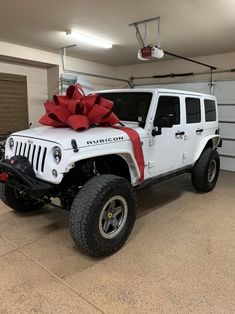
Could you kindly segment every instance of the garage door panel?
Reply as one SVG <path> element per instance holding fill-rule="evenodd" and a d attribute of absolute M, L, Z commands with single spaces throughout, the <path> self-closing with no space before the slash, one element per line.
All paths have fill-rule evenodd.
<path fill-rule="evenodd" d="M 221 157 L 221 168 L 226 170 L 235 171 L 235 81 L 221 81 L 219 82 L 215 82 L 214 92 L 218 102 L 219 106 L 218 105 L 219 120 L 228 123 L 219 123 L 221 136 L 223 139 L 223 146 L 219 150 Z M 231 139 L 229 142 L 226 138 Z M 231 140 L 234 139 L 234 141 Z"/>
<path fill-rule="evenodd" d="M 235 121 L 235 105 L 220 105 L 219 104 L 218 109 L 219 120 L 224 121 L 231 121 L 231 120 Z"/>
<path fill-rule="evenodd" d="M 4 115 L 1 115 L 1 125 L 5 124 L 9 124 L 10 121 L 14 121 L 25 124 L 25 116 L 22 112 L 20 113 L 15 116 L 14 115 L 13 113 L 11 117 L 8 115 L 10 114 L 6 115 L 8 114 Z"/>
<path fill-rule="evenodd" d="M 222 81 L 220 82 L 215 82 L 214 88 L 214 92 L 217 97 L 218 104 L 219 103 L 225 103 L 229 104 L 230 103 L 234 103 L 235 97 L 235 81 Z"/>
<path fill-rule="evenodd" d="M 26 96 L 25 92 L 19 91 L 14 91 L 14 92 L 13 94 L 12 90 L 6 91 L 1 90 L 1 98 L 2 97 L 4 97 L 4 100 L 7 101 L 11 101 L 11 99 L 18 99 L 18 97 L 24 97 Z M 3 87 L 1 86 L 1 89 L 5 87 Z"/>
<path fill-rule="evenodd" d="M 0 73 L 0 112 L 1 110 L 0 119 L 0 134 L 4 134 L 9 132 L 16 131 L 24 129 L 28 127 L 28 115 L 27 92 L 27 80 L 26 76 L 17 75 L 2 73 Z"/>
<path fill-rule="evenodd" d="M 152 85 L 138 86 L 138 88 L 166 88 L 180 90 L 190 91 L 202 93 L 209 93 L 210 91 L 209 84 L 206 82 L 197 82 L 193 83 L 184 83 L 168 84 Z"/>
<path fill-rule="evenodd" d="M 235 138 L 235 123 L 219 123 L 220 133 L 221 137 L 230 138 Z"/>
<path fill-rule="evenodd" d="M 229 171 L 235 171 L 235 159 L 231 157 L 226 157 L 220 156 L 221 165 L 221 169 Z"/>
<path fill-rule="evenodd" d="M 223 140 L 223 147 L 218 149 L 219 153 L 229 155 L 235 156 L 235 138 L 234 141 L 227 140 Z"/>

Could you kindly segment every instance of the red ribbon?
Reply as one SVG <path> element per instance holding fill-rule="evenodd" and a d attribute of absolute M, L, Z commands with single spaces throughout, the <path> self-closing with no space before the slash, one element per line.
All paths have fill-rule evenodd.
<path fill-rule="evenodd" d="M 111 111 L 113 104 L 112 102 L 103 98 L 98 94 L 96 94 L 85 96 L 84 92 L 80 84 L 78 84 L 69 86 L 66 92 L 66 96 L 58 95 L 53 95 L 53 101 L 49 101 L 44 104 L 46 110 L 46 114 L 38 121 L 42 124 L 51 126 L 56 127 L 63 127 L 68 126 L 77 131 L 81 131 L 89 128 L 91 125 L 96 124 L 103 126 L 107 125 L 111 126 L 116 124 L 120 121 L 116 115 Z"/>
<path fill-rule="evenodd" d="M 68 126 L 77 131 L 87 130 L 91 125 L 102 126 L 111 126 L 111 127 L 120 122 L 119 118 L 112 112 L 113 102 L 110 101 L 102 97 L 98 94 L 94 94 L 86 96 L 80 84 L 78 84 L 69 86 L 66 92 L 66 96 L 60 95 L 53 95 L 53 101 L 49 101 L 44 104 L 47 113 L 38 121 L 44 125 L 56 127 L 64 127 Z M 134 155 L 140 171 L 140 181 L 144 181 L 144 160 L 141 142 L 140 139 L 139 134 L 133 129 L 125 127 L 114 127 L 120 129 L 127 133 L 132 142 L 133 146 Z"/>
<path fill-rule="evenodd" d="M 0 182 L 7 182 L 9 178 L 9 177 L 8 173 L 4 172 L 0 174 Z"/>
<path fill-rule="evenodd" d="M 134 129 L 126 127 L 113 127 L 120 129 L 126 133 L 127 133 L 132 142 L 134 155 L 136 161 L 139 169 L 140 175 L 140 182 L 143 182 L 144 180 L 144 167 L 145 169 L 144 163 L 144 159 L 142 147 L 142 143 L 141 143 L 139 135 Z"/>

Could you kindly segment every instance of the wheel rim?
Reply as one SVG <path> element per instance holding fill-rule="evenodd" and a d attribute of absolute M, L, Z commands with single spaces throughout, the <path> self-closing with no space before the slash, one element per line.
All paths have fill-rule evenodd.
<path fill-rule="evenodd" d="M 211 182 L 215 179 L 217 167 L 216 166 L 216 162 L 213 158 L 213 161 L 212 159 L 209 165 L 208 172 L 208 181 Z"/>
<path fill-rule="evenodd" d="M 108 200 L 102 208 L 99 220 L 99 230 L 102 236 L 107 239 L 111 239 L 115 237 L 120 233 L 124 226 L 127 220 L 128 208 L 126 200 L 121 196 L 114 196 Z"/>

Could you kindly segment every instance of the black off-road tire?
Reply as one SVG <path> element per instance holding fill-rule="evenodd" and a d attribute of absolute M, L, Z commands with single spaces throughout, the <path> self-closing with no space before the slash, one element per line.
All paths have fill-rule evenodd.
<path fill-rule="evenodd" d="M 219 155 L 217 151 L 211 148 L 206 148 L 203 152 L 198 160 L 194 166 L 191 177 L 194 188 L 200 191 L 205 192 L 209 192 L 214 189 L 215 186 L 219 175 L 220 167 L 220 162 Z M 215 173 L 213 177 L 211 175 L 211 181 L 210 178 L 210 167 L 211 167 L 213 163 L 215 168 Z"/>
<path fill-rule="evenodd" d="M 24 198 L 14 189 L 2 183 L 0 183 L 0 199 L 8 206 L 18 212 L 29 212 L 37 210 L 43 207 L 44 203 L 30 198 Z"/>
<path fill-rule="evenodd" d="M 69 227 L 72 238 L 78 247 L 90 255 L 97 257 L 104 257 L 113 254 L 121 248 L 129 236 L 133 228 L 136 217 L 137 207 L 136 194 L 131 184 L 124 178 L 112 175 L 100 175 L 89 180 L 81 189 L 75 198 L 70 211 L 70 216 Z M 100 218 L 107 202 L 116 197 L 120 197 L 125 200 L 128 209 L 126 218 L 119 233 L 114 237 L 110 239 L 105 238 L 100 230 Z"/>

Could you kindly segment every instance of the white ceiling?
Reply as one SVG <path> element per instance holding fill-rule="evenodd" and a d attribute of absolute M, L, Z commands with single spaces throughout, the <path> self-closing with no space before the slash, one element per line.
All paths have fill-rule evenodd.
<path fill-rule="evenodd" d="M 116 65 L 132 64 L 138 62 L 136 57 L 138 45 L 133 28 L 128 27 L 129 23 L 157 16 L 161 16 L 161 45 L 163 49 L 189 57 L 235 51 L 234 31 L 235 27 L 235 0 L 147 0 L 143 1 L 137 0 L 66 0 L 1 0 L 0 19 L 0 40 L 56 52 L 60 47 L 70 44 L 64 34 L 65 30 L 74 29 L 104 39 L 113 43 L 113 48 L 109 50 L 85 48 L 80 47 L 71 49 L 70 54 L 85 59 L 105 64 Z"/>

